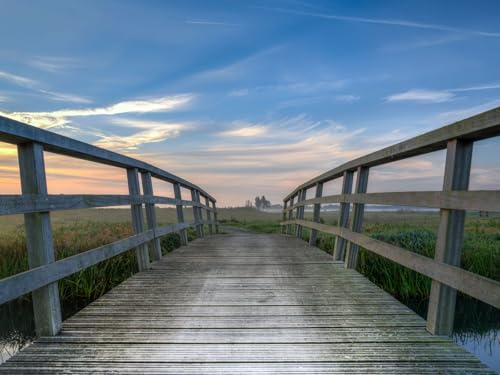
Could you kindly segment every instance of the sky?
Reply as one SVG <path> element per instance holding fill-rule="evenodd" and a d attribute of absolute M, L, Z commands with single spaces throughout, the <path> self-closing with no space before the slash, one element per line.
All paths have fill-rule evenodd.
<path fill-rule="evenodd" d="M 308 1 L 296 0 L 242 1 L 45 1 L 3 0 L 1 5 L 0 42 L 0 114 L 145 161 L 196 183 L 217 198 L 219 206 L 238 206 L 260 194 L 277 203 L 302 182 L 354 158 L 500 105 L 500 1 Z M 48 154 L 46 158 L 49 193 L 127 193 L 125 171 Z M 438 190 L 442 187 L 443 152 L 375 168 L 370 176 L 369 191 Z M 500 172 L 497 160 L 500 141 L 480 141 L 474 152 L 472 189 L 498 189 Z M 20 193 L 15 147 L 0 143 L 0 180 L 3 195 Z M 171 195 L 171 187 L 156 183 L 156 194 Z M 328 188 L 333 192 L 339 185 L 337 180 Z"/>

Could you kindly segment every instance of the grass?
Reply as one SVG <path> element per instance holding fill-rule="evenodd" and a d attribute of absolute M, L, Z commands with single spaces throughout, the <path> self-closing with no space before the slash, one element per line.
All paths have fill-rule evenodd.
<path fill-rule="evenodd" d="M 54 241 L 57 259 L 61 259 L 132 235 L 128 209 L 94 209 L 56 212 L 52 216 Z M 433 257 L 439 213 L 422 213 L 400 212 L 383 213 L 367 212 L 365 216 L 363 232 L 377 239 L 391 243 L 426 256 Z M 461 267 L 470 271 L 496 280 L 500 279 L 500 218 L 481 218 L 470 214 L 466 221 Z M 81 299 L 90 302 L 136 272 L 135 254 L 133 250 L 66 278 L 59 283 L 62 300 Z M 379 286 L 401 299 L 416 298 L 425 298 L 429 295 L 430 285 L 429 279 L 361 248 L 358 270 Z M 0 255 L 0 279 L 27 270 L 28 266 L 22 216 L 0 217 Z M 218 210 L 220 224 L 263 233 L 279 233 L 281 214 L 261 212 L 251 208 L 228 208 Z M 157 208 L 157 216 L 160 224 L 176 222 L 176 213 L 174 208 Z M 334 236 L 319 233 L 318 246 L 327 252 L 332 253 L 335 240 Z M 162 238 L 163 253 L 179 247 L 179 238 L 176 233 Z M 322 213 L 322 222 L 336 226 L 338 212 Z M 186 221 L 192 220 L 191 210 L 185 210 Z M 194 238 L 194 231 L 190 230 L 189 237 Z M 305 238 L 309 237 L 306 229 Z"/>

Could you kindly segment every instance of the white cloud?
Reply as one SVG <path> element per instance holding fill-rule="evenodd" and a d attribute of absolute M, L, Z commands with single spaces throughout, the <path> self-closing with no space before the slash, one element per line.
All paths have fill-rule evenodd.
<path fill-rule="evenodd" d="M 188 126 L 184 124 L 168 123 L 154 122 L 150 121 L 144 122 L 133 120 L 129 120 L 127 125 L 146 129 L 127 136 L 119 135 L 110 135 L 102 136 L 101 139 L 94 143 L 95 145 L 105 148 L 117 150 L 136 150 L 140 145 L 159 142 L 178 136 L 182 130 L 185 130 Z"/>
<path fill-rule="evenodd" d="M 230 137 L 255 137 L 265 135 L 267 132 L 267 127 L 260 125 L 242 126 L 242 128 L 240 123 L 240 127 L 219 133 L 220 135 Z"/>
<path fill-rule="evenodd" d="M 69 118 L 103 115 L 107 116 L 130 113 L 164 112 L 175 110 L 183 107 L 189 103 L 195 96 L 186 93 L 185 95 L 169 96 L 164 97 L 140 100 L 123 101 L 106 107 L 100 107 L 80 109 L 67 109 L 50 112 L 9 112 L 11 113 L 0 112 L 1 115 L 15 119 L 19 121 L 43 128 L 50 128 L 64 125 L 70 121 Z"/>
<path fill-rule="evenodd" d="M 427 103 L 440 103 L 450 101 L 454 99 L 455 95 L 448 91 L 423 90 L 419 89 L 415 89 L 404 92 L 396 94 L 391 95 L 386 98 L 386 101 L 391 102 L 409 101 Z"/>

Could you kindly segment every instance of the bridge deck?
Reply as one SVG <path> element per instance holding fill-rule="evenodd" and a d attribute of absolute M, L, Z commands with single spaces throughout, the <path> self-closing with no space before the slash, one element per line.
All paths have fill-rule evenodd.
<path fill-rule="evenodd" d="M 426 332 L 424 320 L 359 274 L 333 262 L 329 255 L 296 239 L 273 235 L 235 234 L 208 237 L 195 241 L 163 258 L 151 271 L 138 273 L 66 321 L 59 336 L 42 338 L 13 357 L 0 368 L 0 373 L 73 373 L 230 374 L 269 373 L 296 374 L 366 373 L 492 373 L 474 357 L 447 338 L 432 336 Z"/>

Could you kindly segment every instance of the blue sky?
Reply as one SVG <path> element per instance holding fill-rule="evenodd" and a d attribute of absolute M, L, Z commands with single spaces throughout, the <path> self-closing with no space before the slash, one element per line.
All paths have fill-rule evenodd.
<path fill-rule="evenodd" d="M 276 202 L 303 181 L 353 158 L 404 139 L 500 105 L 500 2 L 496 1 L 265 1 L 44 1 L 3 1 L 0 28 L 0 114 L 142 159 L 196 182 L 215 195 L 222 205 L 238 205 L 260 193 Z M 409 186 L 420 189 L 439 189 L 443 154 L 415 159 L 382 169 L 369 183 L 373 191 Z M 85 190 L 112 192 L 123 178 L 121 170 L 112 176 L 117 184 L 107 184 L 109 172 L 94 173 L 90 189 L 87 174 L 77 168 L 90 168 L 88 164 L 73 164 L 68 171 L 67 162 L 55 159 L 48 164 L 55 178 L 73 183 L 72 193 L 85 185 Z M 485 168 L 497 168 L 493 158 L 499 142 L 484 142 L 476 159 L 477 188 L 493 188 L 498 182 L 486 176 Z M 8 148 L 0 156 L 7 167 L 0 171 L 0 178 L 7 183 L 16 162 Z"/>

